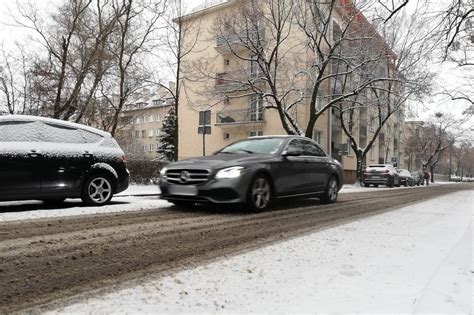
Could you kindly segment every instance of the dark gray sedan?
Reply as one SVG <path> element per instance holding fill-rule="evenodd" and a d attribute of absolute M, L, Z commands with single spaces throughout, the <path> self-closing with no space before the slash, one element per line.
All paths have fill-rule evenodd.
<path fill-rule="evenodd" d="M 263 210 L 267 208 L 277 199 L 291 197 L 318 197 L 325 203 L 333 203 L 337 201 L 338 192 L 343 184 L 342 168 L 340 163 L 327 155 L 316 142 L 310 139 L 298 136 L 266 136 L 264 137 L 253 137 L 233 143 L 212 155 L 175 162 L 170 164 L 161 171 L 160 187 L 162 192 L 161 198 L 179 205 L 185 206 L 194 203 L 246 203 L 254 210 Z"/>

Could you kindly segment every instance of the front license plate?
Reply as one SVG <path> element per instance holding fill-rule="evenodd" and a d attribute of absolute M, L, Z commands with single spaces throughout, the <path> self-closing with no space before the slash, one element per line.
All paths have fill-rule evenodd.
<path fill-rule="evenodd" d="M 380 178 L 380 176 L 373 176 L 370 178 L 376 179 Z"/>
<path fill-rule="evenodd" d="M 198 192 L 196 186 L 191 186 L 193 185 L 187 186 L 179 186 L 173 185 L 175 186 L 170 186 L 168 190 L 170 194 L 177 195 L 190 196 L 194 196 L 198 194 Z"/>

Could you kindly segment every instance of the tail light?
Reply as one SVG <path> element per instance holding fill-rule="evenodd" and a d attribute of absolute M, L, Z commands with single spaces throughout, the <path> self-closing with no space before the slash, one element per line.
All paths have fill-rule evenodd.
<path fill-rule="evenodd" d="M 129 160 L 127 158 L 126 155 L 122 155 L 120 158 L 121 161 L 125 163 Z"/>

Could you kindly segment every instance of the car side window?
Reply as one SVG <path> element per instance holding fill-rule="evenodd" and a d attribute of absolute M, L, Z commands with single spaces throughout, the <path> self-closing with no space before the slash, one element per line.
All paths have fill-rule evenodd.
<path fill-rule="evenodd" d="M 4 121 L 0 123 L 0 142 L 42 142 L 41 133 L 39 129 L 38 124 L 34 121 Z"/>
<path fill-rule="evenodd" d="M 304 155 L 304 144 L 302 140 L 300 139 L 295 139 L 291 140 L 287 147 L 287 150 L 290 151 L 297 152 L 295 151 L 300 151 L 302 155 L 303 153 Z"/>
<path fill-rule="evenodd" d="M 314 156 L 325 156 L 325 155 L 324 151 L 311 141 L 304 140 L 304 147 L 305 155 Z"/>
<path fill-rule="evenodd" d="M 79 129 L 72 127 L 54 124 L 47 123 L 43 123 L 42 130 L 43 128 L 43 137 L 46 142 L 55 143 L 66 143 L 75 144 L 86 143 L 86 140 L 82 136 Z"/>
<path fill-rule="evenodd" d="M 81 135 L 85 140 L 88 143 L 96 143 L 100 142 L 103 138 L 101 135 L 85 130 L 80 129 L 79 131 Z"/>

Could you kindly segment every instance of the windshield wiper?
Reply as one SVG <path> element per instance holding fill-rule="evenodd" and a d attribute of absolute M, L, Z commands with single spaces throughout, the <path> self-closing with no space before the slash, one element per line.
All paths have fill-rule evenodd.
<path fill-rule="evenodd" d="M 241 151 L 251 154 L 255 154 L 256 152 L 244 149 L 239 149 L 237 150 Z"/>

